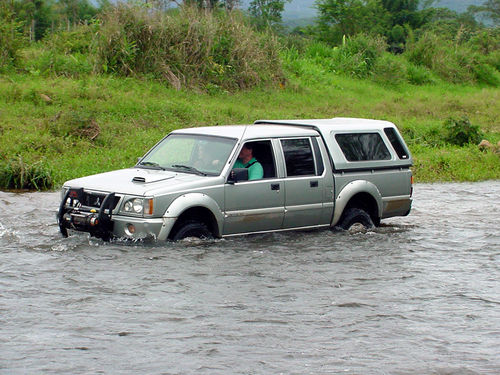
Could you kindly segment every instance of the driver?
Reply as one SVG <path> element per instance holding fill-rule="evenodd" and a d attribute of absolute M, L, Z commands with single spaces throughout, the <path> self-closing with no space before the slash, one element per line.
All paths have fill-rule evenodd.
<path fill-rule="evenodd" d="M 249 180 L 253 180 L 262 179 L 264 174 L 264 171 L 262 166 L 253 155 L 253 149 L 252 144 L 248 143 L 243 146 L 241 150 L 238 158 L 233 167 L 234 168 L 248 168 L 248 174 Z"/>

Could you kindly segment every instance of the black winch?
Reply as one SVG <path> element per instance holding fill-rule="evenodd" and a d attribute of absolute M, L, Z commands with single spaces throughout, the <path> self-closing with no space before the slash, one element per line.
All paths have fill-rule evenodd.
<path fill-rule="evenodd" d="M 92 236 L 108 240 L 112 237 L 113 224 L 111 218 L 113 209 L 116 205 L 119 198 L 115 197 L 115 193 L 110 193 L 106 195 L 97 195 L 93 196 L 87 193 L 81 188 L 79 189 L 69 189 L 65 194 L 61 202 L 57 216 L 60 232 L 64 237 L 68 237 L 68 229 L 87 232 Z"/>

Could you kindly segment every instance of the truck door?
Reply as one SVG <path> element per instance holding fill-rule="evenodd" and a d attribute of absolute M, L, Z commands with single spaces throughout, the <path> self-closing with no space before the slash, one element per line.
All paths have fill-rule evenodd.
<path fill-rule="evenodd" d="M 329 214 L 325 214 L 325 208 L 324 203 L 326 198 L 325 189 L 332 190 L 331 183 L 327 184 L 325 181 L 325 167 L 322 160 L 317 141 L 315 138 L 306 137 L 302 138 L 282 139 L 281 144 L 286 167 L 285 184 L 285 213 L 284 217 L 283 228 L 296 228 L 329 224 Z"/>
<path fill-rule="evenodd" d="M 226 183 L 225 188 L 225 216 L 223 234 L 227 235 L 241 233 L 248 233 L 281 229 L 283 223 L 285 194 L 284 191 L 283 178 L 278 178 L 275 154 L 270 140 L 259 140 L 261 141 L 247 142 L 245 145 L 251 144 L 253 155 L 262 166 L 264 173 L 263 178 L 255 180 L 237 182 L 233 184 Z"/>

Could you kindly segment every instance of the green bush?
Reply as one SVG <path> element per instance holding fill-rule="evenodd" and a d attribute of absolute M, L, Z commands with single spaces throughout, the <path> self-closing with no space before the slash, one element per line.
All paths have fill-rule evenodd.
<path fill-rule="evenodd" d="M 343 45 L 336 50 L 336 63 L 340 72 L 342 72 L 352 76 L 361 78 L 369 76 L 372 72 L 377 60 L 385 52 L 387 45 L 385 41 L 382 37 L 376 36 L 375 37 L 363 34 L 359 34 L 347 39 Z"/>
<path fill-rule="evenodd" d="M 493 52 L 500 50 L 500 28 L 493 28 L 491 29 L 484 29 L 477 32 L 468 40 L 466 44 L 470 49 L 483 55 L 487 55 Z"/>
<path fill-rule="evenodd" d="M 433 79 L 432 74 L 426 67 L 413 64 L 414 63 L 407 63 L 406 68 L 407 79 L 409 83 L 416 85 L 434 84 L 435 80 Z"/>
<path fill-rule="evenodd" d="M 418 66 L 423 66 L 433 70 L 433 68 L 439 52 L 441 52 L 439 47 L 441 42 L 435 34 L 431 33 L 426 33 L 417 40 L 415 41 L 409 41 L 406 46 L 406 50 L 404 56 L 412 63 Z M 439 56 L 440 58 L 443 56 Z"/>
<path fill-rule="evenodd" d="M 44 44 L 49 49 L 64 54 L 89 54 L 91 47 L 94 33 L 98 31 L 98 24 L 89 26 L 87 25 L 81 25 L 70 31 L 61 31 L 49 34 L 44 40 Z"/>
<path fill-rule="evenodd" d="M 484 56 L 484 62 L 496 69 L 498 71 L 500 71 L 500 50 L 497 50 L 490 53 L 486 56 Z"/>
<path fill-rule="evenodd" d="M 336 51 L 338 51 L 338 47 L 332 47 L 322 42 L 315 41 L 310 43 L 304 53 L 305 56 L 311 58 L 316 59 L 320 61 L 324 59 L 331 59 L 336 55 Z"/>
<path fill-rule="evenodd" d="M 295 49 L 301 53 L 304 53 L 309 47 L 311 43 L 311 39 L 301 35 L 291 33 L 280 37 L 280 42 L 284 49 Z"/>
<path fill-rule="evenodd" d="M 407 76 L 405 63 L 399 56 L 395 56 L 387 53 L 381 57 L 377 59 L 373 69 L 373 75 L 372 79 L 376 82 L 387 85 L 397 85 L 406 82 L 406 76 Z"/>
<path fill-rule="evenodd" d="M 404 137 L 407 142 L 410 146 L 427 147 L 434 148 L 438 147 L 442 147 L 446 145 L 446 141 L 443 135 L 443 127 L 439 124 L 430 123 L 432 124 L 427 124 L 423 127 L 405 127 L 401 129 Z"/>
<path fill-rule="evenodd" d="M 477 82 L 486 84 L 495 87 L 499 86 L 500 82 L 498 75 L 494 68 L 490 65 L 485 63 L 476 63 L 471 66 L 475 78 Z"/>
<path fill-rule="evenodd" d="M 383 55 L 387 46 L 383 38 L 360 34 L 344 40 L 343 44 L 338 47 L 331 47 L 325 43 L 321 42 L 311 42 L 305 50 L 303 54 L 303 58 L 308 59 L 313 63 L 321 66 L 330 72 L 346 75 L 359 78 L 363 78 L 371 75 L 376 64 L 377 59 Z M 295 49 L 295 55 L 300 53 Z"/>
<path fill-rule="evenodd" d="M 54 50 L 46 49 L 41 49 L 43 50 L 31 51 L 25 61 L 25 69 L 34 74 L 52 74 L 57 76 L 78 77 L 92 72 L 93 68 L 90 56 L 87 54 L 76 53 L 66 54 Z"/>
<path fill-rule="evenodd" d="M 483 135 L 479 127 L 479 126 L 471 124 L 468 118 L 465 117 L 460 119 L 449 118 L 445 123 L 444 127 L 445 131 L 445 140 L 449 143 L 454 145 L 463 146 L 469 144 L 478 144 L 481 140 Z"/>

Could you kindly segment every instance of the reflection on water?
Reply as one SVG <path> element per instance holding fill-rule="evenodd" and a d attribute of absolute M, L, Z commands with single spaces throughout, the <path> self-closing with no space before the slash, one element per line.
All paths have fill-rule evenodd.
<path fill-rule="evenodd" d="M 89 374 L 100 373 L 187 374 L 191 373 L 226 374 L 500 374 L 500 204 L 500 181 L 474 184 L 416 185 L 414 208 L 409 217 L 386 220 L 381 227 L 369 232 L 334 232 L 329 230 L 259 235 L 208 242 L 157 243 L 103 242 L 80 235 L 62 239 L 54 220 L 59 198 L 58 193 L 0 194 L 0 373 Z"/>

